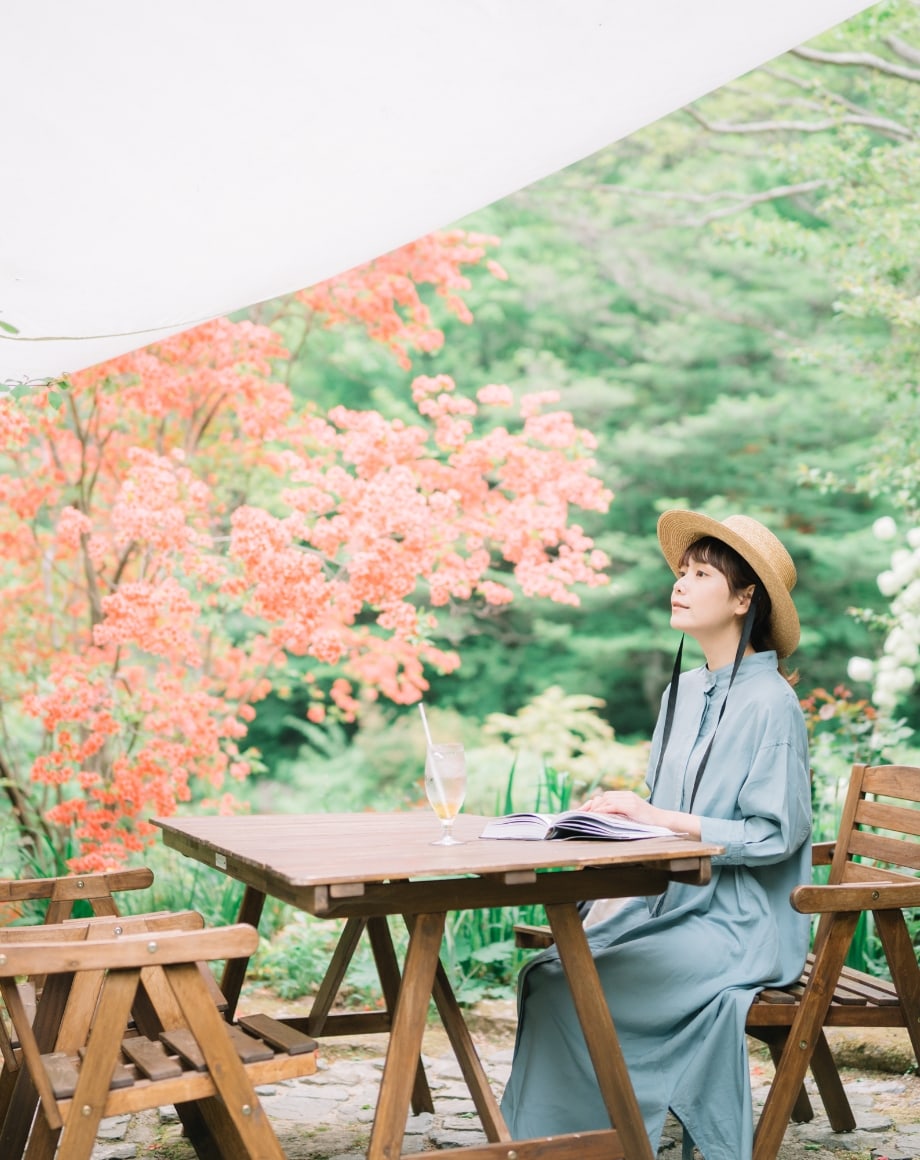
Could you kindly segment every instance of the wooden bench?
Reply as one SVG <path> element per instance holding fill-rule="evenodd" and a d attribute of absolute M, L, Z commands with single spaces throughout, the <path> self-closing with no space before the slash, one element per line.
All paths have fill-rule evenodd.
<path fill-rule="evenodd" d="M 920 1062 L 920 970 L 904 917 L 904 909 L 920 907 L 920 841 L 920 767 L 855 765 L 852 771 L 837 841 L 813 846 L 813 865 L 831 865 L 826 885 L 802 885 L 792 892 L 790 902 L 799 912 L 821 914 L 813 948 L 800 979 L 790 986 L 760 991 L 751 1005 L 746 1026 L 747 1034 L 766 1043 L 777 1069 L 755 1132 L 753 1160 L 775 1160 L 789 1120 L 809 1121 L 814 1113 L 802 1083 L 810 1067 L 834 1132 L 852 1130 L 856 1123 L 823 1029 L 827 1027 L 895 1027 L 907 1029 L 916 1057 Z M 861 912 L 872 911 L 892 982 L 843 966 Z M 520 924 L 514 928 L 517 946 L 543 949 L 553 944 L 549 927 Z"/>
<path fill-rule="evenodd" d="M 284 1155 L 255 1092 L 256 1085 L 312 1074 L 316 1069 L 316 1041 L 266 1016 L 243 1017 L 233 1026 L 223 1020 L 201 968 L 204 962 L 250 955 L 259 943 L 256 930 L 245 924 L 216 929 L 167 929 L 176 916 L 139 918 L 148 928 L 115 935 L 95 922 L 63 926 L 31 929 L 43 936 L 30 941 L 0 936 L 0 989 L 13 1029 L 3 1049 L 5 1064 L 26 1074 L 36 1093 L 39 1107 L 27 1146 L 31 1159 L 86 1160 L 91 1154 L 101 1118 L 175 1103 L 189 1140 L 202 1160 L 223 1157 L 284 1160 Z M 17 979 L 41 971 L 47 976 L 34 1025 L 22 1004 Z M 0 1134 L 0 1154 L 6 1160 L 23 1156 L 27 1142 L 21 1132 L 14 1139 L 9 1115 Z"/>

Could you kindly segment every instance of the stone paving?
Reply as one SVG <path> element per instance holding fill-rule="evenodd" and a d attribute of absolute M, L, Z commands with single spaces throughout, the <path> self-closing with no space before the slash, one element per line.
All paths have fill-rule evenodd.
<path fill-rule="evenodd" d="M 261 1088 L 259 1093 L 289 1160 L 364 1160 L 384 1056 L 373 1054 L 362 1058 L 321 1059 L 317 1075 Z M 868 1072 L 844 1081 L 859 1125 L 853 1133 L 834 1134 L 822 1113 L 809 1124 L 789 1127 L 779 1160 L 835 1160 L 849 1156 L 859 1160 L 920 1160 L 920 1121 L 920 1087 L 917 1077 Z M 435 1114 L 410 1115 L 402 1152 L 412 1154 L 486 1142 L 479 1121 L 452 1054 L 426 1055 L 425 1061 L 436 1109 Z M 144 1156 L 166 1160 L 192 1160 L 194 1152 L 182 1138 L 173 1109 L 106 1121 L 92 1160 L 135 1160 Z M 496 1091 L 500 1091 L 510 1070 L 510 1046 L 482 1050 L 482 1060 Z M 669 1119 L 658 1155 L 669 1160 L 680 1160 L 680 1126 Z M 751 1060 L 755 1107 L 760 1106 L 768 1088 L 768 1065 Z"/>

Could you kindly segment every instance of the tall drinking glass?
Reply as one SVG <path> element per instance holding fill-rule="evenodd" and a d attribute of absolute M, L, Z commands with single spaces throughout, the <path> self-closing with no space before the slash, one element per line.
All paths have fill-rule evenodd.
<path fill-rule="evenodd" d="M 466 775 L 464 747 L 459 743 L 437 743 L 428 747 L 425 771 L 425 788 L 430 805 L 442 823 L 442 836 L 431 844 L 440 845 L 461 844 L 451 834 L 454 820 L 463 803 L 466 790 Z"/>

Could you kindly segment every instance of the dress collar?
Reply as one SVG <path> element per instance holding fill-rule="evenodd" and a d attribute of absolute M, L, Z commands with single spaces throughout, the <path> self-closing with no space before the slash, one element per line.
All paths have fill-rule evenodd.
<path fill-rule="evenodd" d="M 775 650 L 767 650 L 742 658 L 735 681 L 737 682 L 755 675 L 764 670 L 776 670 L 778 666 L 778 659 Z M 702 670 L 703 676 L 703 690 L 707 695 L 716 689 L 723 689 L 727 687 L 731 677 L 733 662 L 714 670 L 710 670 L 704 666 Z"/>

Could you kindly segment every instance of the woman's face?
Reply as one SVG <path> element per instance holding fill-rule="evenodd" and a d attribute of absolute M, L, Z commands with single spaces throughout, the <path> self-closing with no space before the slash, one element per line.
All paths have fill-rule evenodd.
<path fill-rule="evenodd" d="M 690 553 L 680 568 L 680 574 L 673 585 L 671 597 L 671 627 L 691 635 L 700 642 L 718 639 L 722 634 L 739 633 L 742 619 L 748 608 L 753 588 L 748 588 L 739 593 L 732 593 L 725 575 L 712 564 L 697 559 Z"/>

